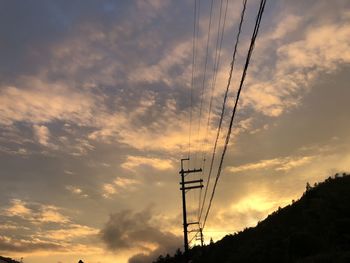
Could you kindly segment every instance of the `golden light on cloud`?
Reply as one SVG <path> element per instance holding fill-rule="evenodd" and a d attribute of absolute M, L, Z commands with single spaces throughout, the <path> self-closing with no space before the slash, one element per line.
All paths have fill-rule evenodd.
<path fill-rule="evenodd" d="M 103 193 L 103 197 L 107 198 L 111 198 L 114 195 L 119 194 L 124 191 L 133 191 L 137 189 L 137 186 L 141 184 L 140 180 L 129 178 L 121 177 L 117 177 L 113 182 L 104 184 L 103 187 L 102 191 Z"/>
<path fill-rule="evenodd" d="M 274 208 L 275 202 L 271 200 L 264 195 L 258 194 L 251 194 L 253 195 L 249 195 L 238 201 L 238 203 L 231 205 L 231 209 L 235 211 L 241 212 L 245 212 L 251 210 L 253 210 L 267 212 L 273 208 Z"/>
<path fill-rule="evenodd" d="M 33 77 L 21 79 L 23 86 L 31 86 L 30 90 L 22 87 L 5 87 L 0 93 L 0 110 L 1 122 L 9 124 L 18 121 L 23 121 L 29 119 L 34 123 L 49 122 L 56 118 L 60 119 L 79 120 L 85 120 L 89 119 L 90 110 L 93 103 L 89 97 L 84 94 L 77 92 L 71 93 L 72 91 L 66 86 L 58 84 L 53 84 L 41 79 Z M 41 137 L 45 131 L 41 128 Z M 46 92 L 49 87 L 50 92 Z M 70 97 L 66 95 L 70 93 Z M 35 127 L 40 128 L 40 126 Z"/>
<path fill-rule="evenodd" d="M 55 230 L 51 230 L 46 232 L 43 237 L 49 238 L 55 240 L 67 240 L 65 241 L 71 240 L 75 238 L 82 238 L 88 236 L 94 235 L 98 235 L 100 229 L 96 229 L 86 226 L 74 224 L 70 224 L 67 228 Z"/>
<path fill-rule="evenodd" d="M 123 168 L 132 170 L 143 165 L 152 167 L 153 168 L 159 170 L 167 170 L 173 168 L 173 165 L 171 160 L 160 159 L 158 158 L 153 158 L 138 156 L 128 156 L 126 162 L 125 162 L 120 166 Z"/>
<path fill-rule="evenodd" d="M 294 168 L 305 165 L 310 162 L 316 157 L 314 156 L 303 156 L 299 157 L 291 157 L 279 158 L 264 160 L 254 163 L 250 163 L 242 165 L 235 167 L 227 167 L 227 169 L 231 172 L 242 172 L 254 170 L 258 170 L 272 168 L 278 171 L 288 171 Z"/>
<path fill-rule="evenodd" d="M 58 223 L 66 223 L 70 222 L 70 219 L 60 213 L 57 207 L 53 206 L 43 206 L 42 209 L 42 211 L 39 218 L 38 219 L 37 218 L 38 222 L 43 222 L 43 223 L 47 222 Z"/>
<path fill-rule="evenodd" d="M 129 187 L 135 185 L 133 186 L 140 184 L 140 181 L 136 180 L 137 179 L 123 178 L 119 177 L 113 181 L 116 186 L 124 188 Z"/>
<path fill-rule="evenodd" d="M 31 215 L 32 211 L 28 208 L 26 207 L 26 203 L 18 199 L 14 199 L 11 201 L 12 205 L 10 207 L 5 210 L 5 214 L 11 216 L 27 216 Z"/>
<path fill-rule="evenodd" d="M 33 127 L 38 140 L 40 144 L 45 145 L 45 147 L 48 143 L 49 138 L 50 134 L 50 133 L 47 127 L 43 125 L 34 125 Z"/>
<path fill-rule="evenodd" d="M 82 194 L 83 190 L 82 192 L 82 189 L 79 188 L 74 186 L 66 186 L 66 189 L 71 192 L 78 195 Z"/>
<path fill-rule="evenodd" d="M 103 193 L 104 191 L 103 195 L 105 198 L 109 198 L 113 195 L 117 193 L 117 191 L 114 185 L 112 184 L 104 184 L 103 187 Z"/>

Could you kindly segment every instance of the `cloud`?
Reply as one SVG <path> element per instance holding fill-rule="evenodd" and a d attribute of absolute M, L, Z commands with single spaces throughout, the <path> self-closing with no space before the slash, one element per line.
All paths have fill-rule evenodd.
<path fill-rule="evenodd" d="M 81 124 L 87 123 L 91 116 L 90 114 L 93 106 L 93 100 L 84 93 L 75 91 L 69 88 L 65 84 L 59 83 L 51 83 L 40 78 L 36 77 L 24 77 L 19 80 L 18 88 L 17 86 L 8 86 L 2 87 L 0 94 L 0 123 L 8 125 L 17 122 L 22 121 L 34 123 L 45 123 L 57 120 L 67 120 L 71 122 L 77 122 Z"/>
<path fill-rule="evenodd" d="M 182 91 L 188 92 L 188 87 L 178 89 L 174 86 L 169 87 L 169 92 L 163 91 L 158 85 L 176 80 L 182 87 L 190 78 L 188 68 L 190 64 L 189 56 L 191 41 L 187 39 L 174 40 L 169 46 L 170 52 L 163 52 L 151 59 L 156 61 L 149 66 L 148 60 L 137 61 L 132 70 L 125 72 L 125 68 L 121 65 L 125 55 L 115 43 L 114 35 L 118 35 L 119 31 L 128 31 L 129 25 L 124 27 L 101 28 L 95 25 L 88 26 L 84 24 L 75 29 L 77 33 L 57 42 L 51 50 L 52 62 L 34 76 L 22 76 L 16 79 L 11 85 L 3 84 L 0 94 L 0 123 L 13 126 L 19 122 L 33 123 L 39 133 L 38 126 L 44 126 L 48 129 L 48 125 L 63 122 L 67 125 L 76 126 L 62 129 L 71 133 L 56 138 L 57 126 L 52 130 L 53 138 L 60 140 L 60 149 L 65 148 L 66 152 L 79 157 L 94 149 L 91 141 L 110 143 L 120 142 L 134 148 L 143 150 L 147 149 L 169 151 L 183 149 L 187 144 L 183 139 L 183 133 L 188 132 L 187 115 L 176 104 L 183 96 Z M 144 85 L 148 83 L 157 84 L 155 88 L 151 90 L 140 91 L 135 87 L 135 83 Z M 48 146 L 49 133 L 44 134 L 44 128 L 41 128 L 40 144 Z M 168 6 L 152 1 L 154 8 L 158 10 Z M 179 70 L 187 76 L 173 78 L 173 72 Z M 121 94 L 125 97 L 130 96 L 132 103 L 125 103 L 121 98 Z M 104 92 L 111 86 L 115 87 L 108 97 Z M 135 55 L 128 53 L 128 63 L 135 63 L 130 57 Z M 78 137 L 72 145 L 72 136 Z M 110 58 L 110 54 L 115 54 L 114 60 Z M 156 40 L 151 38 L 152 43 Z"/>
<path fill-rule="evenodd" d="M 24 148 L 19 148 L 14 150 L 4 146 L 0 146 L 0 152 L 1 152 L 5 153 L 9 155 L 26 156 L 31 153 L 28 150 Z"/>
<path fill-rule="evenodd" d="M 72 186 L 66 186 L 66 189 L 72 193 L 77 194 L 81 194 L 82 192 L 82 190 L 80 188 Z"/>
<path fill-rule="evenodd" d="M 29 230 L 29 228 L 25 227 L 18 226 L 14 224 L 2 224 L 1 226 L 0 224 L 0 229 L 5 230 L 13 230 L 22 229 Z"/>
<path fill-rule="evenodd" d="M 10 216 L 18 216 L 23 217 L 31 215 L 32 213 L 31 209 L 27 208 L 25 202 L 18 199 L 14 199 L 11 201 L 12 205 L 10 207 L 5 210 L 5 215 Z"/>
<path fill-rule="evenodd" d="M 282 162 L 283 161 L 277 158 L 275 159 L 264 160 L 254 163 L 250 163 L 242 165 L 235 167 L 227 167 L 227 171 L 228 170 L 232 172 L 239 172 L 253 170 L 258 170 L 266 168 L 270 168 L 273 166 L 277 166 L 281 164 Z"/>
<path fill-rule="evenodd" d="M 13 199 L 9 207 L 5 209 L 1 216 L 1 220 L 3 223 L 1 228 L 2 232 L 0 236 L 0 252 L 15 252 L 38 253 L 48 251 L 56 253 L 72 253 L 72 251 L 95 251 L 99 249 L 96 243 L 99 231 L 98 229 L 85 225 L 78 224 L 71 219 L 60 212 L 61 209 L 55 206 L 42 204 L 34 202 L 25 202 L 18 199 Z M 95 242 L 93 247 L 89 245 Z"/>
<path fill-rule="evenodd" d="M 174 78 L 171 73 L 171 69 L 178 67 L 182 67 L 182 73 L 189 77 L 189 74 L 184 74 L 187 72 L 183 69 L 187 69 L 186 68 L 185 64 L 188 64 L 190 55 L 191 47 L 191 40 L 190 40 L 177 44 L 173 49 L 168 52 L 165 52 L 165 55 L 154 65 L 143 65 L 130 72 L 129 78 L 131 82 L 136 83 L 154 83 L 163 82 L 169 86 L 176 84 L 174 83 L 179 80 L 179 78 Z M 184 79 L 180 74 L 180 79 Z"/>
<path fill-rule="evenodd" d="M 84 193 L 84 191 L 80 188 L 75 186 L 69 185 L 65 187 L 68 191 L 77 196 L 84 197 L 82 198 L 87 198 L 88 196 L 88 195 Z"/>
<path fill-rule="evenodd" d="M 162 11 L 165 7 L 169 5 L 169 1 L 167 0 L 145 0 L 147 1 L 142 0 L 138 0 L 137 3 L 138 8 L 140 8 L 140 10 L 146 10 L 147 13 L 151 13 L 155 11 L 160 12 L 158 11 Z"/>
<path fill-rule="evenodd" d="M 273 168 L 277 171 L 288 171 L 294 168 L 299 167 L 311 162 L 315 157 L 316 156 L 301 156 L 299 157 L 289 157 L 279 158 L 264 160 L 258 161 L 260 162 L 250 163 L 246 164 L 235 167 L 227 167 L 226 169 L 230 171 L 235 173 L 238 172 L 242 172 L 256 170 L 269 169 Z"/>
<path fill-rule="evenodd" d="M 350 36 L 350 26 L 346 23 L 342 23 L 340 24 L 330 24 L 324 25 L 310 29 L 306 34 L 305 39 L 282 46 L 277 51 L 281 59 L 279 62 L 278 66 L 286 71 L 292 69 L 306 69 L 310 70 L 312 69 L 318 73 L 323 71 L 327 72 L 334 71 L 340 63 L 350 63 L 350 53 L 349 48 L 350 44 L 348 40 Z M 329 36 L 332 35 L 332 40 L 329 42 Z"/>
<path fill-rule="evenodd" d="M 140 184 L 140 181 L 136 180 L 137 179 L 124 178 L 118 177 L 118 178 L 114 180 L 114 184 L 119 187 L 124 188 L 125 188 L 135 185 Z"/>
<path fill-rule="evenodd" d="M 221 238 L 226 233 L 233 233 L 242 230 L 247 227 L 252 227 L 256 225 L 258 221 L 262 220 L 269 214 L 277 209 L 286 205 L 292 201 L 289 197 L 284 199 L 274 196 L 274 194 L 267 191 L 264 191 L 258 187 L 251 186 L 254 187 L 254 193 L 247 192 L 246 195 L 239 199 L 234 201 L 231 205 L 227 204 L 225 208 L 220 208 L 215 211 L 215 220 L 208 220 L 207 232 L 217 240 Z M 214 231 L 216 230 L 223 230 L 221 231 Z"/>
<path fill-rule="evenodd" d="M 135 187 L 141 183 L 139 180 L 128 178 L 117 177 L 112 183 L 107 183 L 103 185 L 103 197 L 108 198 L 110 198 L 112 195 L 120 193 L 122 191 L 130 191 L 135 190 Z"/>
<path fill-rule="evenodd" d="M 179 113 L 172 103 L 162 105 L 163 102 L 159 102 L 159 98 L 154 102 L 153 95 L 148 94 L 146 99 L 140 99 L 135 107 L 120 108 L 118 113 L 110 113 L 106 112 L 100 115 L 94 126 L 95 130 L 88 135 L 89 139 L 99 142 L 112 143 L 118 142 L 139 150 L 164 151 L 169 152 L 187 147 L 187 142 L 183 140 L 183 134 L 188 133 L 189 125 L 187 121 L 188 117 L 188 113 Z M 157 96 L 161 96 L 158 92 Z"/>
<path fill-rule="evenodd" d="M 77 156 L 81 156 L 85 155 L 90 151 L 92 151 L 96 148 L 86 139 L 77 138 L 75 141 L 76 143 L 72 146 L 73 150 L 72 155 Z"/>
<path fill-rule="evenodd" d="M 9 126 L 14 126 L 21 122 L 33 124 L 33 129 L 36 141 L 42 145 L 50 148 L 64 150 L 75 156 L 82 156 L 95 149 L 93 142 L 113 143 L 117 142 L 126 144 L 134 148 L 143 150 L 148 149 L 169 151 L 186 147 L 182 137 L 183 131 L 188 131 L 188 124 L 180 120 L 187 118 L 187 114 L 178 114 L 174 99 L 166 101 L 166 105 L 161 106 L 157 98 L 159 92 L 151 92 L 136 98 L 137 104 L 132 108 L 119 105 L 112 112 L 108 107 L 108 102 L 104 96 L 95 94 L 91 90 L 77 89 L 75 84 L 69 84 L 61 82 L 54 82 L 47 80 L 47 76 L 44 74 L 36 77 L 25 77 L 19 78 L 15 86 L 3 86 L 0 95 L 0 123 Z M 65 134 L 58 136 L 50 134 L 59 132 L 55 125 L 55 130 L 50 131 L 47 124 L 59 123 L 64 122 L 62 130 Z M 177 122 L 182 122 L 184 127 L 175 126 Z M 151 115 L 155 115 L 153 120 L 148 119 Z M 54 144 L 50 139 L 55 139 Z"/>
<path fill-rule="evenodd" d="M 113 195 L 117 193 L 116 187 L 112 184 L 104 184 L 103 187 L 103 197 L 108 198 L 109 198 Z"/>
<path fill-rule="evenodd" d="M 71 222 L 69 218 L 60 213 L 60 208 L 52 205 L 46 205 L 35 203 L 28 203 L 19 199 L 12 199 L 9 207 L 5 209 L 3 215 L 10 217 L 19 217 L 23 219 L 27 220 L 34 224 L 51 223 L 66 223 Z"/>
<path fill-rule="evenodd" d="M 0 236 L 0 251 L 15 252 L 31 252 L 41 250 L 62 250 L 63 248 L 60 244 L 53 242 L 45 241 L 37 239 L 29 240 L 30 239 L 24 240 L 17 240 L 13 238 L 9 237 Z"/>
<path fill-rule="evenodd" d="M 47 232 L 43 233 L 43 237 L 58 241 L 58 240 L 62 240 L 66 241 L 71 240 L 78 238 L 85 238 L 91 236 L 97 236 L 99 232 L 99 230 L 94 228 L 82 225 L 76 224 L 68 224 L 66 228 L 53 230 L 45 231 Z"/>
<path fill-rule="evenodd" d="M 116 252 L 123 250 L 128 250 L 136 247 L 138 250 L 142 250 L 145 252 L 133 256 L 129 260 L 130 263 L 134 263 L 149 262 L 160 254 L 174 250 L 180 246 L 181 242 L 181 238 L 169 232 L 165 232 L 161 231 L 158 224 L 156 223 L 153 209 L 148 208 L 139 212 L 134 212 L 127 210 L 112 214 L 100 233 L 102 239 L 109 250 Z"/>
<path fill-rule="evenodd" d="M 188 93 L 190 59 L 188 59 L 192 44 L 189 36 L 169 40 L 165 44 L 159 32 L 153 35 L 152 18 L 160 16 L 163 10 L 171 5 L 171 2 L 154 1 L 144 2 L 136 2 L 137 12 L 145 12 L 145 5 L 150 16 L 135 18 L 136 21 L 145 20 L 146 34 L 140 34 L 139 30 L 123 20 L 116 27 L 113 19 L 99 25 L 86 21 L 72 27 L 74 34 L 70 34 L 58 41 L 51 43 L 49 56 L 54 59 L 35 76 L 20 77 L 10 85 L 3 85 L 0 94 L 0 122 L 7 125 L 19 122 L 31 122 L 38 126 L 59 121 L 65 121 L 77 124 L 76 128 L 89 130 L 88 135 L 80 133 L 73 155 L 80 156 L 94 149 L 91 140 L 110 143 L 119 142 L 140 150 L 183 151 L 187 145 L 182 135 L 188 132 L 187 115 L 173 104 L 161 109 L 162 103 L 168 98 L 179 102 Z M 263 45 L 257 50 L 272 56 L 259 56 L 257 52 L 256 66 L 266 65 L 260 72 L 269 71 L 268 77 L 259 77 L 251 80 L 242 99 L 243 105 L 269 116 L 278 117 L 287 109 L 299 105 L 303 93 L 321 71 L 328 71 L 340 63 L 348 63 L 348 34 L 347 15 L 343 14 L 338 24 L 331 20 L 327 23 L 304 27 L 305 19 L 295 14 L 286 14 L 266 36 L 262 34 L 260 41 Z M 161 44 L 164 48 L 160 50 L 156 44 L 147 47 L 147 53 L 141 61 L 136 53 L 124 52 L 125 40 L 139 33 L 136 50 L 145 54 L 143 45 L 148 41 Z M 39 143 L 48 145 L 48 135 L 42 127 Z M 135 87 L 135 83 L 146 86 L 151 83 L 155 88 L 141 92 Z M 120 95 L 133 98 L 128 105 L 120 99 Z M 98 9 L 98 17 L 103 18 L 107 11 Z M 116 88 L 111 93 L 103 94 L 112 86 Z M 205 40 L 206 34 L 200 34 L 200 41 Z M 227 68 L 221 71 L 226 80 Z M 327 37 L 332 32 L 332 41 L 327 41 Z M 127 60 L 131 68 L 122 66 Z M 169 91 L 164 93 L 163 82 Z M 203 25 L 207 23 L 207 18 L 203 16 Z M 112 11 L 117 9 L 111 5 L 108 10 Z M 177 84 L 186 88 L 176 89 Z M 198 101 L 194 101 L 194 108 L 198 106 Z M 218 93 L 216 99 L 223 95 Z M 279 42 L 278 48 L 274 42 Z"/>
<path fill-rule="evenodd" d="M 70 254 L 73 253 L 82 253 L 86 254 L 100 252 L 102 250 L 95 244 L 92 246 L 88 241 L 95 242 L 99 230 L 86 226 L 70 224 L 63 229 L 49 230 L 51 229 L 35 229 L 36 232 L 24 237 L 23 234 L 16 234 L 21 237 L 19 239 L 12 236 L 0 236 L 0 251 L 3 253 L 21 253 L 25 252 L 27 255 L 36 253 L 40 254 L 47 253 L 51 254 L 62 253 Z M 17 231 L 21 231 L 18 227 Z"/>
<path fill-rule="evenodd" d="M 51 222 L 54 223 L 66 223 L 70 222 L 70 219 L 60 213 L 58 208 L 54 206 L 50 205 L 49 206 L 45 205 L 46 206 L 42 206 L 40 216 L 37 218 L 38 222 L 45 223 Z"/>
<path fill-rule="evenodd" d="M 301 17 L 294 14 L 287 14 L 278 24 L 275 29 L 268 37 L 273 39 L 276 40 L 282 39 L 287 36 L 288 32 L 289 33 L 295 32 L 298 28 L 301 22 L 302 22 L 302 18 Z"/>
<path fill-rule="evenodd" d="M 172 161 L 170 160 L 161 159 L 155 158 L 151 158 L 140 156 L 128 156 L 126 162 L 125 162 L 120 166 L 125 169 L 133 170 L 138 167 L 141 166 L 146 165 L 144 166 L 149 166 L 157 170 L 167 170 L 173 168 Z"/>
<path fill-rule="evenodd" d="M 268 116 L 275 117 L 280 116 L 283 112 L 299 105 L 303 96 L 310 91 L 312 84 L 316 82 L 321 74 L 335 72 L 340 66 L 350 63 L 350 44 L 348 40 L 350 37 L 350 27 L 346 18 L 341 18 L 340 22 L 333 19 L 323 23 L 315 23 L 305 28 L 305 18 L 291 14 L 283 18 L 271 32 L 265 35 L 261 36 L 260 45 L 254 55 L 258 61 L 251 67 L 246 89 L 242 98 L 243 106 L 252 108 L 256 111 Z M 328 40 L 331 34 L 332 40 Z M 271 54 L 266 57 L 266 53 Z M 275 57 L 275 61 L 270 59 Z"/>
<path fill-rule="evenodd" d="M 36 137 L 39 143 L 45 146 L 48 146 L 49 144 L 50 131 L 49 130 L 46 126 L 42 125 L 33 125 L 33 129 Z"/>
<path fill-rule="evenodd" d="M 294 168 L 302 166 L 309 163 L 313 160 L 314 160 L 315 156 L 304 156 L 306 157 L 302 157 L 293 159 L 289 159 L 283 163 L 281 163 L 281 166 L 275 169 L 278 171 L 288 171 Z"/>
<path fill-rule="evenodd" d="M 68 175 L 74 175 L 75 173 L 69 170 L 64 170 L 64 173 Z"/>

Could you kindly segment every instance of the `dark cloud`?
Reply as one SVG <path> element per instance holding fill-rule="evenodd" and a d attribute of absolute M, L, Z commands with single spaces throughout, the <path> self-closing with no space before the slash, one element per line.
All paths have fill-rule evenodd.
<path fill-rule="evenodd" d="M 147 263 L 151 262 L 161 255 L 169 254 L 174 253 L 176 249 L 180 247 L 181 242 L 181 238 L 170 233 L 162 233 L 161 238 L 159 238 L 159 243 L 158 247 L 154 250 L 153 250 L 148 253 L 139 253 L 130 257 L 128 262 L 131 263 Z"/>
<path fill-rule="evenodd" d="M 181 246 L 181 238 L 169 232 L 160 230 L 160 225 L 156 222 L 153 209 L 148 208 L 139 212 L 135 212 L 127 210 L 111 214 L 109 219 L 100 233 L 102 238 L 108 249 L 115 252 L 126 249 L 136 248 L 146 250 L 147 253 L 140 253 L 128 259 L 130 263 L 138 263 L 149 262 L 153 259 L 161 254 L 173 251 Z M 152 245 L 156 245 L 157 249 L 150 251 L 147 247 L 147 245 Z"/>

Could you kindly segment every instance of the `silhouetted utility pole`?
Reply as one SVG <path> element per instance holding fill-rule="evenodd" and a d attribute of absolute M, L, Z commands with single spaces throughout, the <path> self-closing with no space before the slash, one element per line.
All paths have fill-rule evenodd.
<path fill-rule="evenodd" d="M 203 233 L 203 229 L 201 227 L 199 228 L 200 236 L 201 245 L 203 248 L 204 242 Z"/>
<path fill-rule="evenodd" d="M 194 232 L 196 233 L 195 238 L 196 241 L 200 241 L 201 242 L 201 246 L 205 245 L 204 244 L 203 231 L 201 227 L 198 228 L 200 229 L 197 229 L 189 231 L 187 232 Z M 197 225 L 200 225 L 199 222 L 194 222 L 197 223 L 199 224 Z M 198 235 L 199 233 L 199 237 Z"/>
<path fill-rule="evenodd" d="M 188 237 L 188 226 L 194 224 L 198 224 L 198 222 L 192 222 L 188 223 L 187 221 L 186 200 L 186 192 L 189 190 L 199 188 L 203 188 L 202 179 L 196 180 L 185 181 L 185 176 L 191 173 L 202 172 L 202 169 L 184 170 L 183 167 L 183 162 L 185 161 L 189 161 L 189 158 L 184 158 L 186 159 L 181 159 L 181 169 L 179 173 L 181 176 L 181 181 L 180 183 L 181 187 L 180 189 L 182 192 L 183 216 L 184 241 L 185 258 L 186 256 L 187 258 L 189 248 Z"/>

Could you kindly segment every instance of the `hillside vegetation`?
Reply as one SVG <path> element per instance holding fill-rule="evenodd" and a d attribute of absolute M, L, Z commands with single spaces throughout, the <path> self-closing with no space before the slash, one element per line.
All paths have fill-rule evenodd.
<path fill-rule="evenodd" d="M 212 263 L 217 262 L 224 263 L 235 262 L 242 263 L 246 262 L 265 263 L 297 262 L 302 263 L 327 262 L 346 263 L 350 262 L 350 175 L 343 174 L 334 176 L 312 187 L 308 184 L 305 192 L 300 199 L 287 206 L 272 213 L 255 227 L 246 229 L 233 235 L 228 235 L 218 242 L 202 247 L 193 247 L 189 254 L 192 263 Z M 153 263 L 185 263 L 184 256 L 179 251 L 173 257 L 167 256 L 161 256 Z"/>
<path fill-rule="evenodd" d="M 4 257 L 0 256 L 0 263 L 21 263 L 17 261 L 7 257 Z"/>

